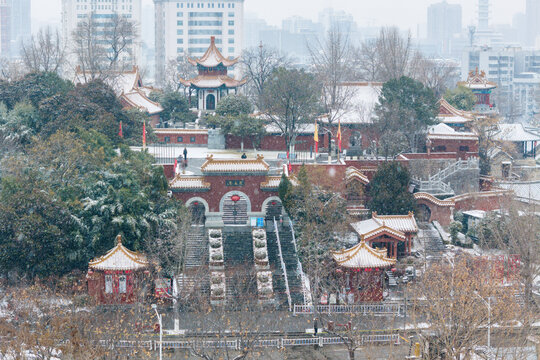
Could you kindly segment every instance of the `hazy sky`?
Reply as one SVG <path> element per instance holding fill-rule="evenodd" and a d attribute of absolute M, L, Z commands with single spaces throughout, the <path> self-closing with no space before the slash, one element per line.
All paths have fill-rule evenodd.
<path fill-rule="evenodd" d="M 352 14 L 360 26 L 375 25 L 395 25 L 415 31 L 418 24 L 426 23 L 427 6 L 433 3 L 441 2 L 438 0 L 245 0 L 245 12 L 255 13 L 269 23 L 278 26 L 283 18 L 294 15 L 299 15 L 316 20 L 318 12 L 328 7 L 346 10 Z M 32 14 L 34 30 L 44 23 L 60 23 L 60 16 L 61 0 L 32 0 Z M 515 13 L 524 11 L 525 5 L 525 0 L 492 0 L 492 23 L 506 23 L 510 24 Z M 448 3 L 460 3 L 463 8 L 463 26 L 476 23 L 477 10 L 477 0 L 449 0 Z M 143 0 L 143 5 L 152 4 L 152 0 Z"/>

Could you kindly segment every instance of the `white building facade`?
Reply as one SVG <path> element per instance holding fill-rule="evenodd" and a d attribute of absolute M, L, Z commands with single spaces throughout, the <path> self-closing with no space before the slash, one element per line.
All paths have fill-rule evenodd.
<path fill-rule="evenodd" d="M 137 31 L 135 40 L 128 51 L 131 54 L 129 58 L 124 58 L 129 65 L 140 65 L 140 61 L 142 52 L 141 30 L 141 0 L 62 0 L 62 30 L 64 41 L 71 43 L 72 35 L 79 22 L 90 17 L 95 20 L 97 25 L 101 27 L 97 31 L 106 31 L 110 19 L 116 16 L 121 16 L 133 22 Z M 71 61 L 76 60 L 72 58 Z"/>
<path fill-rule="evenodd" d="M 243 38 L 244 0 L 154 0 L 155 8 L 155 17 L 156 79 L 157 84 L 164 84 L 166 66 L 169 61 L 186 56 L 201 57 L 206 51 L 210 45 L 211 37 L 215 36 L 215 43 L 221 53 L 227 58 L 235 58 L 241 55 Z"/>
<path fill-rule="evenodd" d="M 521 119 L 526 122 L 530 122 L 534 117 L 534 116 L 540 112 L 539 104 L 540 92 L 540 74 L 529 72 L 528 72 L 515 75 L 513 88 L 514 92 L 514 98 L 516 103 L 519 107 L 519 114 Z"/>

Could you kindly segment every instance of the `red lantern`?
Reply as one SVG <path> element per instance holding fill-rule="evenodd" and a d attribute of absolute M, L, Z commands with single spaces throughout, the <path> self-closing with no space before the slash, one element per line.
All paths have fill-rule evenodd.
<path fill-rule="evenodd" d="M 391 270 L 392 272 L 396 272 L 396 268 L 392 268 Z"/>
<path fill-rule="evenodd" d="M 370 268 L 366 268 L 365 270 L 366 272 L 370 272 L 373 270 Z"/>
<path fill-rule="evenodd" d="M 192 203 L 196 206 L 197 206 L 200 204 L 197 202 Z"/>
<path fill-rule="evenodd" d="M 236 195 L 233 195 L 231 196 L 231 200 L 234 202 L 238 202 L 240 200 L 240 196 L 235 194 Z"/>
<path fill-rule="evenodd" d="M 275 206 L 276 204 L 276 202 L 274 201 L 270 203 L 272 204 L 271 205 Z"/>

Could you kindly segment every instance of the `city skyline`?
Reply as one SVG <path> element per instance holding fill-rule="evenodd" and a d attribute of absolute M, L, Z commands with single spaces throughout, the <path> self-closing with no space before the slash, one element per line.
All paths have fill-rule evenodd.
<path fill-rule="evenodd" d="M 409 29 L 415 35 L 420 25 L 426 25 L 427 6 L 440 2 L 440 0 L 413 0 L 414 6 L 409 2 L 405 3 L 399 0 L 382 0 L 376 3 L 352 2 L 348 0 L 297 0 L 293 2 L 282 0 L 276 0 L 272 2 L 263 2 L 251 0 L 245 0 L 245 12 L 249 15 L 254 14 L 263 19 L 270 25 L 280 26 L 282 20 L 291 16 L 298 15 L 317 21 L 319 12 L 329 7 L 339 10 L 344 10 L 352 14 L 359 27 L 395 25 L 402 29 Z M 61 0 L 32 0 L 32 17 L 34 25 L 32 31 L 37 31 L 41 25 L 60 25 L 61 11 Z M 506 0 L 491 0 L 491 19 L 490 24 L 511 24 L 514 15 L 525 11 L 525 0 L 519 0 L 510 3 Z M 460 4 L 463 9 L 463 26 L 477 25 L 477 1 L 465 0 L 449 0 L 449 4 Z M 152 0 L 142 0 L 142 6 L 153 4 Z M 407 14 L 406 18 L 403 14 Z"/>

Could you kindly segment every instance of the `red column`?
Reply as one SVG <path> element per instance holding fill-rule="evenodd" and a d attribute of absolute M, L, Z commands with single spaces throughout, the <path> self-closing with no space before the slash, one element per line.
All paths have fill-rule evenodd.
<path fill-rule="evenodd" d="M 393 247 L 394 258 L 398 259 L 397 258 L 397 242 L 394 242 Z"/>

